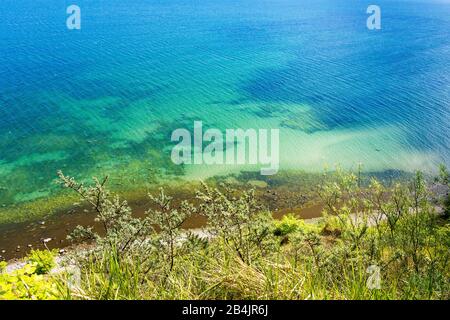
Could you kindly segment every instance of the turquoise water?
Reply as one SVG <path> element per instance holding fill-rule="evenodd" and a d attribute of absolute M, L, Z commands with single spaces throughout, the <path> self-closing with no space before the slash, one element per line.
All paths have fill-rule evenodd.
<path fill-rule="evenodd" d="M 204 126 L 219 128 L 280 128 L 281 167 L 316 171 L 337 163 L 350 168 L 362 161 L 366 170 L 433 170 L 441 161 L 450 164 L 449 140 L 450 100 L 450 1 L 375 1 L 382 9 L 382 31 L 371 31 L 366 28 L 368 2 L 347 0 L 245 0 L 165 1 L 123 0 L 72 1 L 50 0 L 1 0 L 0 5 L 0 203 L 7 205 L 47 197 L 57 188 L 52 182 L 58 169 L 81 178 L 109 173 L 117 185 L 156 181 L 155 177 L 178 177 L 197 178 L 244 169 L 236 166 L 175 166 L 170 159 L 170 134 L 174 128 L 192 128 L 193 120 L 203 120 Z M 67 6 L 74 3 L 81 7 L 81 30 L 67 30 L 65 23 Z"/>

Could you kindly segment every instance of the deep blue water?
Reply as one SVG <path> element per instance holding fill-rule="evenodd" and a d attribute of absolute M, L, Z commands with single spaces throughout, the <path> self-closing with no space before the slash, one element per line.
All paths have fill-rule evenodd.
<path fill-rule="evenodd" d="M 442 162 L 450 164 L 449 142 L 450 98 L 450 1 L 375 1 L 382 9 L 382 30 L 376 31 L 366 29 L 366 8 L 373 2 L 346 0 L 279 0 L 210 0 L 202 1 L 160 0 L 99 0 L 95 1 L 27 0 L 1 0 L 0 5 L 0 203 L 11 204 L 47 196 L 56 188 L 52 183 L 58 168 L 81 178 L 108 173 L 124 183 L 151 181 L 154 174 L 200 176 L 225 172 L 231 168 L 183 168 L 173 165 L 169 159 L 171 130 L 192 125 L 193 120 L 202 120 L 208 127 L 229 128 L 281 128 L 281 168 L 295 168 L 314 171 L 322 169 L 324 165 L 337 163 L 350 168 L 361 161 L 367 170 L 431 170 Z M 81 30 L 67 30 L 66 25 L 66 6 L 76 3 L 81 9 Z"/>

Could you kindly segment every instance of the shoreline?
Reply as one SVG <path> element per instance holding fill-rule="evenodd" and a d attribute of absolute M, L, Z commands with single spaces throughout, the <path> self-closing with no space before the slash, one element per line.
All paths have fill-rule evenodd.
<path fill-rule="evenodd" d="M 216 176 L 204 180 L 208 185 L 215 186 L 223 183 L 236 189 L 243 189 L 254 188 L 257 195 L 267 209 L 271 211 L 275 218 L 279 218 L 290 212 L 303 219 L 317 218 L 321 216 L 322 207 L 318 204 L 312 193 L 313 188 L 320 180 L 321 175 L 316 173 L 309 173 L 300 171 L 290 172 L 284 171 L 275 176 L 261 176 L 254 172 L 242 172 L 238 175 L 232 174 L 224 176 Z M 41 249 L 46 247 L 42 244 L 42 239 L 51 239 L 46 245 L 50 248 L 63 248 L 70 245 L 66 238 L 69 233 L 78 225 L 94 225 L 94 215 L 89 206 L 81 203 L 76 197 L 71 197 L 71 205 L 60 208 L 42 217 L 33 217 L 29 220 L 15 223 L 0 224 L 0 261 L 23 257 L 32 249 Z M 142 189 L 138 191 L 124 192 L 120 195 L 122 200 L 127 200 L 132 208 L 134 213 L 138 217 L 142 217 L 148 209 L 149 201 L 147 194 L 157 192 L 159 187 L 163 186 L 168 194 L 174 197 L 174 205 L 177 206 L 183 199 L 195 203 L 195 191 L 201 187 L 199 181 L 172 181 L 172 184 L 155 184 L 152 188 Z M 195 229 L 203 226 L 206 222 L 204 217 L 194 216 L 183 224 L 184 229 Z M 399 179 L 407 173 L 401 172 L 392 173 L 388 171 L 380 173 L 363 173 L 368 176 L 386 176 L 390 179 Z"/>
<path fill-rule="evenodd" d="M 94 216 L 84 212 L 78 212 L 74 214 L 61 214 L 57 216 L 53 216 L 46 220 L 31 223 L 27 223 L 19 226 L 13 225 L 8 228 L 0 228 L 0 254 L 1 260 L 9 261 L 23 258 L 33 249 L 64 249 L 84 244 L 74 244 L 65 239 L 77 225 L 94 225 L 96 229 L 101 227 L 94 222 Z M 307 221 L 313 221 L 321 217 L 322 205 L 315 204 L 302 208 L 298 208 L 293 210 L 287 209 L 278 210 L 272 214 L 277 220 L 286 214 L 294 212 L 296 216 Z M 191 231 L 199 230 L 206 225 L 206 218 L 196 215 L 187 220 L 183 225 L 183 229 Z M 140 210 L 134 210 L 136 216 L 143 216 L 143 208 Z M 49 241 L 44 244 L 44 239 Z"/>

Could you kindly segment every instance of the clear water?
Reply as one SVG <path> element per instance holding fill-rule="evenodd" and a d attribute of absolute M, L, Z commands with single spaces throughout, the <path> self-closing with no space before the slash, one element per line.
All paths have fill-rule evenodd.
<path fill-rule="evenodd" d="M 238 167 L 180 167 L 172 164 L 169 157 L 171 131 L 176 128 L 192 128 L 193 120 L 202 120 L 207 127 L 226 128 L 280 128 L 281 167 L 316 171 L 337 163 L 349 168 L 362 161 L 366 170 L 432 170 L 440 162 L 450 163 L 449 141 L 450 97 L 450 1 L 375 1 L 382 8 L 382 31 L 371 31 L 366 28 L 368 2 L 357 0 L 202 0 L 98 0 L 94 1 L 28 0 L 1 0 L 0 5 L 0 202 L 9 205 L 48 196 L 56 188 L 52 182 L 58 169 L 81 178 L 111 173 L 118 185 L 152 181 L 156 173 L 168 176 L 200 177 L 242 169 Z M 74 2 L 81 7 L 82 25 L 80 32 L 66 29 L 66 7 Z"/>

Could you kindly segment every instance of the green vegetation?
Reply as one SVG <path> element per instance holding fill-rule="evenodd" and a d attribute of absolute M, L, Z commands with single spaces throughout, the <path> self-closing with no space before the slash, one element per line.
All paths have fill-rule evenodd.
<path fill-rule="evenodd" d="M 49 251 L 33 251 L 27 259 L 28 261 L 24 266 L 11 272 L 6 272 L 6 262 L 0 262 L 0 300 L 43 300 L 56 299 L 61 296 L 58 287 L 58 280 L 48 275 L 49 271 L 55 264 L 54 260 L 55 254 Z"/>
<path fill-rule="evenodd" d="M 32 250 L 28 256 L 27 259 L 29 263 L 35 266 L 35 273 L 38 274 L 46 274 L 50 272 L 53 267 L 55 267 L 55 257 L 57 253 L 57 250 Z"/>
<path fill-rule="evenodd" d="M 450 187 L 450 174 L 447 169 L 444 165 L 441 165 L 439 169 L 439 177 L 436 179 L 438 183 L 443 184 L 441 185 L 447 186 L 447 190 L 443 200 L 443 205 L 444 215 L 447 219 L 450 218 L 450 195 L 449 191 Z"/>
<path fill-rule="evenodd" d="M 103 230 L 97 232 L 91 227 L 79 227 L 72 233 L 71 238 L 96 243 L 90 250 L 76 250 L 69 256 L 80 272 L 78 281 L 68 281 L 67 274 L 54 278 L 51 286 L 58 289 L 58 298 L 65 299 L 450 299 L 449 269 L 450 247 L 450 228 L 442 197 L 432 193 L 422 174 L 418 173 L 407 183 L 402 182 L 386 185 L 375 179 L 361 179 L 361 175 L 338 170 L 331 174 L 326 174 L 315 190 L 324 206 L 324 219 L 315 223 L 306 223 L 292 215 L 287 215 L 280 220 L 273 219 L 271 213 L 257 199 L 253 190 L 242 191 L 220 186 L 212 188 L 205 183 L 190 204 L 187 200 L 174 207 L 171 198 L 162 189 L 155 195 L 148 195 L 152 204 L 143 219 L 134 217 L 127 203 L 109 192 L 106 187 L 108 179 L 95 180 L 93 185 L 87 186 L 59 173 L 62 184 L 75 192 L 94 208 L 95 215 Z M 207 217 L 207 227 L 200 232 L 186 232 L 181 229 L 183 222 L 194 213 Z M 442 175 L 435 183 L 448 188 L 448 183 Z M 36 276 L 35 260 L 29 259 L 34 267 L 33 272 Z M 9 286 L 5 291 L 11 296 Z"/>
<path fill-rule="evenodd" d="M 318 232 L 319 226 L 315 224 L 308 224 L 303 220 L 298 219 L 292 214 L 288 214 L 284 216 L 278 221 L 276 220 L 273 222 L 274 226 L 273 232 L 275 236 L 287 236 L 291 234 L 310 232 Z"/>

